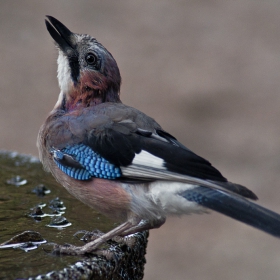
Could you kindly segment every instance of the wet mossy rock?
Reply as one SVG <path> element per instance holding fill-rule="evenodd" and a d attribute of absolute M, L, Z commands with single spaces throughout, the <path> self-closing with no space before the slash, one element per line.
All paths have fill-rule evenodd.
<path fill-rule="evenodd" d="M 145 256 L 148 236 L 148 232 L 137 233 L 127 242 L 109 242 L 101 248 L 106 253 L 106 257 L 94 255 L 90 257 L 64 256 L 55 256 L 46 252 L 52 247 L 44 244 L 33 242 L 32 238 L 40 234 L 43 240 L 59 244 L 69 243 L 75 245 L 83 245 L 82 241 L 73 236 L 79 230 L 91 231 L 95 229 L 105 232 L 117 226 L 110 220 L 83 204 L 73 197 L 53 179 L 51 175 L 42 170 L 42 166 L 37 158 L 12 152 L 0 151 L 0 244 L 10 244 L 7 248 L 0 249 L 0 279 L 142 279 L 144 274 Z M 52 220 L 57 217 L 61 217 L 69 223 L 52 227 Z M 11 241 L 20 240 L 21 243 L 15 244 L 14 248 L 10 245 Z M 54 208 L 54 201 L 60 208 Z M 24 236 L 28 237 L 24 243 Z"/>

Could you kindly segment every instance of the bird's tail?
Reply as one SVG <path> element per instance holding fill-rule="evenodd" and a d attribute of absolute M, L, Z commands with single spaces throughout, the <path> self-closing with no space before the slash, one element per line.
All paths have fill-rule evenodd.
<path fill-rule="evenodd" d="M 256 204 L 240 196 L 226 192 L 222 190 L 218 189 L 213 189 L 201 186 L 200 186 L 193 189 L 184 191 L 180 195 L 190 201 L 196 202 L 200 205 L 218 212 L 259 229 L 276 237 L 280 237 L 280 215 L 274 212 Z"/>

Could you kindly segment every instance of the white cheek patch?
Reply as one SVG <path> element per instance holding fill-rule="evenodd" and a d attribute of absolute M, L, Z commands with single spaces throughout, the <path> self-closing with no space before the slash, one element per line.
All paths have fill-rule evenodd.
<path fill-rule="evenodd" d="M 135 154 L 135 156 L 132 162 L 132 164 L 140 165 L 153 168 L 162 169 L 166 169 L 164 166 L 164 160 L 149 153 L 149 152 L 142 150 L 139 154 Z"/>
<path fill-rule="evenodd" d="M 59 50 L 59 53 L 57 61 L 58 66 L 57 75 L 59 86 L 61 90 L 62 93 L 67 94 L 70 90 L 73 84 L 71 77 L 71 72 L 68 61 L 67 57 L 65 56 L 61 50 Z"/>

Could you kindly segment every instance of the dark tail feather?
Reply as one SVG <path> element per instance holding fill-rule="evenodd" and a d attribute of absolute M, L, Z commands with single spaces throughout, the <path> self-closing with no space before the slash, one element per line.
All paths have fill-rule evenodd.
<path fill-rule="evenodd" d="M 221 190 L 208 188 L 201 186 L 183 192 L 179 194 L 190 201 L 193 201 L 205 207 L 213 210 L 228 216 L 232 218 L 252 226 L 277 237 L 280 237 L 280 215 L 254 203 L 243 198 L 237 195 L 228 193 Z"/>

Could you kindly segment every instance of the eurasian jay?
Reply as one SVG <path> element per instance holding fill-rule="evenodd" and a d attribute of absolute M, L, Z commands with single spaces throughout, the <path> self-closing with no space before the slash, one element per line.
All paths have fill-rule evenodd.
<path fill-rule="evenodd" d="M 244 186 L 230 182 L 208 161 L 192 152 L 161 127 L 155 120 L 136 109 L 123 104 L 120 99 L 121 76 L 116 62 L 110 52 L 92 36 L 73 33 L 54 17 L 47 16 L 46 26 L 58 49 L 58 79 L 60 90 L 58 100 L 39 132 L 37 143 L 41 160 L 45 169 L 51 172 L 58 182 L 62 185 L 73 195 L 84 203 L 121 224 L 107 233 L 81 247 L 71 246 L 58 246 L 59 253 L 82 254 L 93 252 L 104 242 L 117 236 L 126 236 L 136 232 L 160 227 L 165 221 L 167 216 L 206 212 L 209 208 L 280 238 L 280 215 L 279 215 L 250 201 L 258 199 L 256 195 Z"/>

